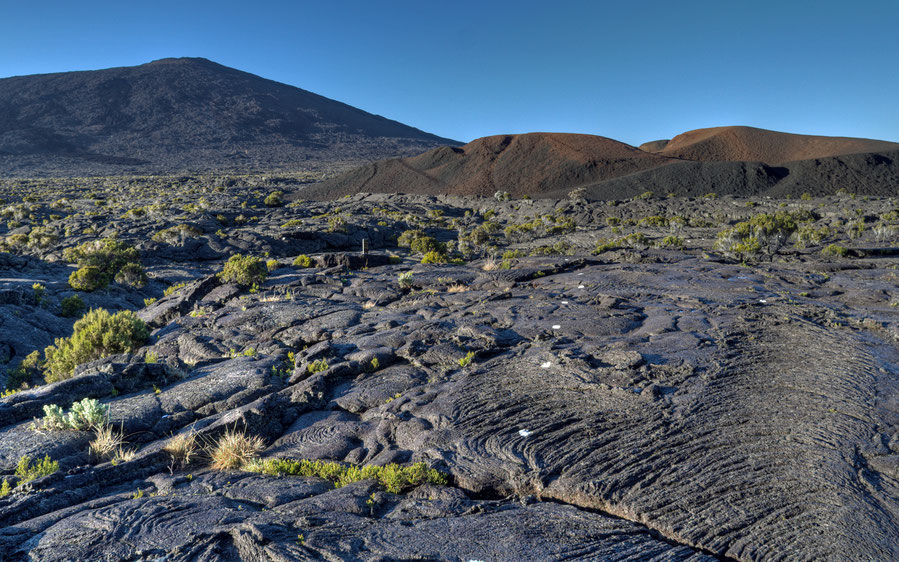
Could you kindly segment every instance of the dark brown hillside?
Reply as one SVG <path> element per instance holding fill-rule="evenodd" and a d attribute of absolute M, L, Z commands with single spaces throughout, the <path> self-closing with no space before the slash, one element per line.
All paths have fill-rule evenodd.
<path fill-rule="evenodd" d="M 432 194 L 447 193 L 466 195 L 492 196 L 496 191 L 506 191 L 516 197 L 527 195 L 538 197 L 543 194 L 591 184 L 664 165 L 672 161 L 668 158 L 648 153 L 614 140 L 598 136 L 556 133 L 532 133 L 519 135 L 503 135 L 480 138 L 459 148 L 442 147 L 414 157 L 382 161 L 367 165 L 337 178 L 320 183 L 303 192 L 303 197 L 330 198 L 363 191 L 385 193 L 395 192 Z"/>
<path fill-rule="evenodd" d="M 360 161 L 418 153 L 436 146 L 456 143 L 324 97 L 202 59 L 165 59 L 136 67 L 15 77 L 0 80 L 0 173 L 8 174 L 165 173 L 189 170 L 258 170 L 296 167 L 311 162 Z"/>
<path fill-rule="evenodd" d="M 716 161 L 763 162 L 769 164 L 778 164 L 803 160 L 817 159 L 861 153 L 882 152 L 899 150 L 899 143 L 868 139 L 803 135 L 778 132 L 744 126 L 730 126 L 695 130 L 682 133 L 666 143 L 659 141 L 644 144 L 641 148 L 666 156 L 703 162 Z"/>

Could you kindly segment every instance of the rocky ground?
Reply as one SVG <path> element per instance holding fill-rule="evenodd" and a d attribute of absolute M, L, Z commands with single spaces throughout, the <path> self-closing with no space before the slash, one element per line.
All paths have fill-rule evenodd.
<path fill-rule="evenodd" d="M 899 557 L 899 250 L 899 199 L 841 196 L 803 200 L 649 197 L 607 202 L 360 195 L 331 202 L 303 202 L 303 184 L 188 177 L 6 183 L 0 262 L 0 353 L 8 390 L 0 402 L 0 475 L 11 488 L 0 499 L 0 558 L 5 560 L 582 559 L 894 559 Z M 78 293 L 87 309 L 134 310 L 153 332 L 141 348 L 78 366 L 73 377 L 45 385 L 38 370 L 21 377 L 22 359 L 71 334 L 76 315 L 63 316 L 63 302 Z M 445 484 L 410 486 L 396 494 L 370 479 L 339 486 L 318 476 L 275 475 L 210 467 L 209 452 L 232 429 L 263 440 L 261 459 L 334 460 L 345 466 L 425 463 L 448 477 Z M 67 248 L 111 236 L 137 249 L 149 279 L 86 292 L 71 289 Z M 67 408 L 86 397 L 108 405 L 108 425 L 123 437 L 128 454 L 107 460 L 89 452 L 97 430 L 34 430 L 47 404 Z M 759 215 L 790 212 L 797 223 L 783 240 L 763 239 L 771 254 L 722 243 L 719 233 Z M 265 281 L 241 285 L 215 275 L 231 254 L 260 256 L 269 262 Z M 26 482 L 15 470 L 24 456 L 58 461 L 59 470 Z M 191 459 L 178 458 L 170 444 L 180 436 L 194 436 L 199 446 Z"/>

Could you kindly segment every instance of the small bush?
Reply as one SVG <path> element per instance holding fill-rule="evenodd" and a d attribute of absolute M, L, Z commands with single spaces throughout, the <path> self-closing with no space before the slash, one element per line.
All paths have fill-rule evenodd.
<path fill-rule="evenodd" d="M 458 360 L 460 367 L 464 368 L 468 366 L 472 361 L 475 356 L 475 352 L 470 351 L 463 357 Z"/>
<path fill-rule="evenodd" d="M 313 267 L 313 260 L 305 254 L 301 254 L 294 259 L 293 264 L 295 267 L 306 268 Z"/>
<path fill-rule="evenodd" d="M 242 286 L 251 286 L 255 284 L 261 284 L 267 278 L 268 272 L 265 262 L 261 258 L 250 256 L 244 256 L 240 254 L 235 254 L 226 262 L 222 271 L 218 275 L 222 281 L 236 283 Z"/>
<path fill-rule="evenodd" d="M 49 431 L 60 430 L 78 430 L 100 429 L 105 423 L 109 408 L 95 399 L 86 398 L 72 404 L 70 411 L 66 414 L 59 405 L 47 405 L 43 406 L 44 417 L 32 424 L 32 429 Z"/>
<path fill-rule="evenodd" d="M 136 263 L 128 263 L 121 268 L 115 276 L 114 281 L 119 284 L 136 288 L 143 288 L 149 280 L 142 266 Z"/>
<path fill-rule="evenodd" d="M 186 281 L 180 283 L 174 284 L 164 289 L 164 297 L 170 296 L 172 294 L 176 292 L 187 285 Z"/>
<path fill-rule="evenodd" d="M 279 191 L 277 191 L 270 194 L 265 198 L 263 202 L 265 206 L 270 207 L 279 207 L 283 205 L 282 197 L 283 193 Z"/>
<path fill-rule="evenodd" d="M 364 466 L 347 466 L 334 462 L 315 460 L 272 459 L 256 459 L 244 465 L 244 470 L 276 476 L 287 475 L 322 478 L 333 482 L 336 488 L 342 487 L 352 483 L 364 480 L 374 480 L 389 492 L 397 494 L 424 484 L 447 485 L 448 481 L 447 475 L 429 467 L 425 462 L 420 462 L 404 467 L 397 464 L 389 464 L 385 466 L 368 465 Z"/>
<path fill-rule="evenodd" d="M 18 390 L 40 372 L 42 364 L 39 351 L 34 351 L 23 359 L 18 366 L 9 372 L 6 384 L 6 390 L 11 391 Z"/>
<path fill-rule="evenodd" d="M 444 264 L 449 263 L 450 260 L 448 256 L 444 254 L 437 251 L 432 251 L 425 253 L 421 261 L 422 264 Z"/>
<path fill-rule="evenodd" d="M 413 277 L 414 275 L 412 271 L 406 271 L 398 274 L 398 284 L 400 288 L 405 289 L 410 289 L 413 285 Z"/>
<path fill-rule="evenodd" d="M 109 283 L 109 278 L 103 273 L 101 269 L 95 266 L 84 266 L 75 271 L 69 276 L 68 283 L 72 289 L 89 292 L 106 288 Z"/>
<path fill-rule="evenodd" d="M 683 247 L 683 241 L 680 237 L 672 235 L 665 236 L 658 244 L 658 247 L 663 248 L 672 248 L 674 249 Z"/>
<path fill-rule="evenodd" d="M 320 359 L 307 364 L 307 373 L 313 374 L 327 370 L 329 366 L 328 362 L 324 359 Z"/>
<path fill-rule="evenodd" d="M 112 315 L 104 309 L 92 309 L 75 323 L 72 336 L 68 338 L 57 338 L 54 345 L 48 346 L 45 350 L 45 378 L 49 383 L 71 378 L 77 365 L 119 353 L 129 353 L 146 342 L 149 335 L 148 326 L 131 311 L 122 311 Z"/>
<path fill-rule="evenodd" d="M 61 312 L 62 316 L 72 318 L 80 315 L 86 308 L 86 306 L 82 298 L 77 294 L 61 299 Z"/>
<path fill-rule="evenodd" d="M 106 283 L 113 279 L 120 269 L 128 263 L 140 263 L 140 256 L 137 250 L 116 239 L 109 238 L 86 242 L 74 248 L 69 248 L 64 251 L 65 259 L 82 267 L 96 267 L 106 279 Z"/>
<path fill-rule="evenodd" d="M 848 254 L 848 249 L 842 246 L 835 244 L 830 244 L 823 249 L 822 252 L 823 255 L 831 257 L 846 257 Z"/>
<path fill-rule="evenodd" d="M 425 235 L 423 231 L 419 230 L 406 230 L 400 236 L 397 243 L 401 247 L 409 247 L 412 252 L 422 254 L 426 254 L 432 251 L 442 254 L 446 254 L 446 246 L 432 237 Z"/>
<path fill-rule="evenodd" d="M 266 267 L 269 272 L 270 272 L 274 271 L 278 269 L 280 265 L 278 261 L 275 259 L 270 259 L 266 261 Z"/>
<path fill-rule="evenodd" d="M 251 437 L 244 432 L 239 432 L 235 430 L 231 430 L 222 435 L 211 450 L 210 455 L 213 468 L 220 470 L 236 469 L 247 463 L 265 447 L 262 438 L 257 436 Z"/>
<path fill-rule="evenodd" d="M 50 475 L 59 470 L 59 463 L 50 459 L 49 455 L 45 455 L 41 460 L 31 463 L 31 459 L 27 454 L 20 458 L 16 469 L 15 474 L 19 479 L 20 486 L 38 478 Z"/>

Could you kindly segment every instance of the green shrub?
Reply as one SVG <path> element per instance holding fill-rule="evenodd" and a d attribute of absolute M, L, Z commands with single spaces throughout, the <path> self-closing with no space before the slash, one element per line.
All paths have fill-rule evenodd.
<path fill-rule="evenodd" d="M 222 271 L 218 275 L 221 280 L 227 282 L 233 282 L 243 286 L 250 286 L 264 282 L 268 274 L 268 270 L 264 261 L 260 258 L 252 256 L 244 256 L 240 254 L 235 254 L 226 262 Z"/>
<path fill-rule="evenodd" d="M 658 242 L 658 247 L 663 248 L 683 248 L 683 241 L 680 237 L 672 235 L 668 235 Z"/>
<path fill-rule="evenodd" d="M 309 374 L 313 374 L 327 370 L 329 366 L 328 362 L 324 359 L 319 359 L 307 365 L 307 371 Z"/>
<path fill-rule="evenodd" d="M 280 266 L 279 262 L 275 259 L 270 259 L 266 261 L 266 267 L 267 271 L 271 272 L 277 270 Z"/>
<path fill-rule="evenodd" d="M 72 337 L 66 338 L 57 338 L 54 345 L 48 346 L 45 350 L 45 379 L 51 383 L 66 379 L 72 376 L 77 365 L 119 353 L 129 353 L 145 343 L 150 333 L 145 323 L 130 311 L 122 311 L 112 315 L 104 309 L 92 309 L 74 324 Z"/>
<path fill-rule="evenodd" d="M 19 479 L 20 486 L 38 478 L 50 475 L 59 470 L 59 463 L 50 459 L 49 455 L 45 455 L 41 460 L 31 463 L 31 459 L 27 454 L 20 458 L 16 469 L 15 474 Z"/>
<path fill-rule="evenodd" d="M 176 292 L 187 285 L 186 281 L 185 282 L 177 283 L 170 286 L 164 289 L 164 297 L 170 296 L 172 294 Z"/>
<path fill-rule="evenodd" d="M 778 212 L 774 214 L 760 214 L 753 217 L 748 221 L 738 223 L 733 227 L 719 232 L 716 242 L 716 247 L 725 253 L 744 261 L 762 252 L 770 256 L 776 254 L 798 228 L 797 222 L 815 219 L 807 211 L 800 211 L 796 214 L 785 212 Z"/>
<path fill-rule="evenodd" d="M 83 300 L 79 295 L 76 294 L 71 296 L 63 298 L 61 301 L 61 312 L 62 316 L 72 318 L 80 315 L 85 310 L 86 306 Z"/>
<path fill-rule="evenodd" d="M 368 465 L 364 466 L 347 466 L 334 462 L 315 460 L 271 459 L 256 459 L 243 465 L 243 470 L 276 476 L 287 475 L 322 478 L 331 481 L 338 488 L 356 482 L 369 479 L 377 481 L 380 486 L 392 493 L 400 493 L 423 484 L 448 485 L 448 476 L 430 467 L 422 461 L 406 467 L 395 464 L 389 464 L 385 466 Z"/>
<path fill-rule="evenodd" d="M 842 246 L 835 244 L 830 244 L 823 249 L 822 252 L 823 255 L 833 257 L 846 257 L 848 254 L 848 249 Z"/>
<path fill-rule="evenodd" d="M 406 271 L 398 274 L 398 284 L 400 288 L 404 289 L 408 289 L 412 287 L 413 283 L 413 277 L 414 275 L 412 271 Z"/>
<path fill-rule="evenodd" d="M 446 254 L 446 246 L 430 236 L 427 236 L 422 230 L 407 230 L 402 233 L 398 239 L 398 245 L 401 247 L 409 247 L 412 252 L 422 254 L 426 254 L 432 251 L 442 254 Z"/>
<path fill-rule="evenodd" d="M 277 191 L 268 195 L 263 201 L 265 206 L 270 207 L 279 207 L 283 205 L 282 196 L 283 192 Z"/>
<path fill-rule="evenodd" d="M 40 357 L 40 352 L 34 351 L 27 356 L 20 362 L 18 366 L 10 371 L 6 383 L 6 391 L 14 391 L 19 389 L 36 375 L 39 374 L 42 364 Z"/>
<path fill-rule="evenodd" d="M 68 283 L 72 289 L 89 292 L 106 288 L 109 283 L 109 277 L 104 274 L 101 269 L 95 266 L 83 266 L 71 274 L 68 279 Z"/>
<path fill-rule="evenodd" d="M 297 256 L 293 262 L 294 267 L 306 268 L 313 267 L 313 260 L 305 254 L 300 254 L 302 255 Z"/>
<path fill-rule="evenodd" d="M 449 263 L 450 260 L 448 256 L 445 254 L 432 250 L 425 253 L 421 261 L 422 264 L 444 264 Z"/>
<path fill-rule="evenodd" d="M 115 276 L 115 282 L 119 284 L 136 288 L 143 288 L 149 280 L 143 268 L 140 264 L 132 262 L 124 265 Z"/>
<path fill-rule="evenodd" d="M 87 430 L 99 428 L 104 425 L 108 412 L 108 406 L 102 404 L 95 399 L 86 398 L 72 405 L 67 415 L 59 405 L 47 405 L 43 406 L 44 417 L 32 424 L 32 429 L 49 431 L 58 430 Z"/>
<path fill-rule="evenodd" d="M 204 232 L 199 228 L 195 226 L 187 224 L 180 224 L 162 230 L 156 233 L 152 237 L 153 241 L 174 245 L 182 243 L 186 239 L 200 237 Z"/>
<path fill-rule="evenodd" d="M 92 266 L 97 268 L 111 280 L 124 265 L 131 263 L 140 263 L 140 253 L 135 249 L 116 239 L 108 238 L 86 242 L 74 248 L 69 248 L 64 251 L 65 259 L 80 266 Z"/>

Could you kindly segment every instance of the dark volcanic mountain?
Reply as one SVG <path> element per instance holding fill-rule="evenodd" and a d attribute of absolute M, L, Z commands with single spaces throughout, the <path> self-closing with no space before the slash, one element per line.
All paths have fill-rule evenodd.
<path fill-rule="evenodd" d="M 215 170 L 265 170 L 298 168 L 305 165 L 368 160 L 419 153 L 436 146 L 457 143 L 292 86 L 282 84 L 198 58 L 163 59 L 139 66 L 0 79 L 0 173 L 7 175 L 151 173 Z"/>
<path fill-rule="evenodd" d="M 588 198 L 623 199 L 650 191 L 662 195 L 698 196 L 708 194 L 799 196 L 805 192 L 820 196 L 841 190 L 872 195 L 894 195 L 899 182 L 899 143 L 864 139 L 796 135 L 746 127 L 724 127 L 686 132 L 670 140 L 654 141 L 637 148 L 600 136 L 547 133 L 485 137 L 458 148 L 441 147 L 418 156 L 374 162 L 303 190 L 302 197 L 326 199 L 360 192 L 475 195 L 488 196 L 503 190 L 515 197 L 565 197 L 570 190 L 583 187 Z"/>

